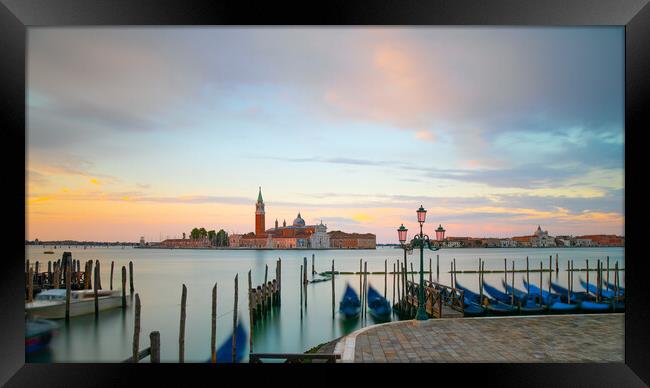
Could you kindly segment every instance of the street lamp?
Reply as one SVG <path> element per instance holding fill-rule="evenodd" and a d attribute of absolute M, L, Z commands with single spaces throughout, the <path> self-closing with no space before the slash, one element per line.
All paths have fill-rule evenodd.
<path fill-rule="evenodd" d="M 417 320 L 428 320 L 424 305 L 424 277 L 423 268 L 424 270 L 423 256 L 424 246 L 427 245 L 428 249 L 434 251 L 440 249 L 437 247 L 432 247 L 428 236 L 423 233 L 423 225 L 426 219 L 426 210 L 421 206 L 416 212 L 418 221 L 420 225 L 420 233 L 413 238 L 410 243 L 406 244 L 407 236 L 407 230 L 402 224 L 398 230 L 398 237 L 401 245 L 404 250 L 406 257 L 406 251 L 414 247 L 419 246 L 420 250 L 420 272 L 419 270 L 420 279 L 418 291 L 418 308 L 416 316 Z"/>

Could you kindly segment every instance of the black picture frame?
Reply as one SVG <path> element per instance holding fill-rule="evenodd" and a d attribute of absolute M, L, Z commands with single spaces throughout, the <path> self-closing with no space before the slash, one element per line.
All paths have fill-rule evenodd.
<path fill-rule="evenodd" d="M 226 384 L 228 376 L 238 378 L 240 382 L 269 384 L 276 375 L 281 383 L 288 381 L 287 373 L 307 372 L 295 381 L 306 384 L 314 381 L 342 383 L 339 371 L 365 379 L 375 376 L 398 376 L 397 384 L 442 384 L 450 376 L 455 383 L 473 381 L 486 385 L 549 386 L 642 386 L 650 384 L 650 342 L 648 334 L 650 315 L 646 298 L 650 295 L 650 283 L 646 279 L 649 259 L 642 249 L 644 234 L 648 232 L 648 207 L 644 202 L 644 177 L 648 178 L 643 157 L 643 135 L 650 127 L 648 108 L 650 91 L 650 7 L 647 0 L 600 1 L 596 0 L 536 0 L 376 1 L 372 2 L 350 1 L 304 2 L 297 4 L 266 2 L 261 3 L 169 0 L 149 1 L 65 0 L 0 0 L 0 116 L 3 140 L 4 190 L 9 196 L 3 207 L 9 216 L 5 221 L 5 240 L 10 249 L 3 255 L 1 280 L 0 381 L 8 386 L 114 386 L 121 383 L 149 382 L 154 379 L 169 385 L 190 385 L 190 380 L 205 378 L 207 384 Z M 24 364 L 23 280 L 25 216 L 19 202 L 25 199 L 25 172 L 19 161 L 25 157 L 25 78 L 26 30 L 30 26 L 143 25 L 310 25 L 459 25 L 556 26 L 613 25 L 625 26 L 625 206 L 632 211 L 625 213 L 626 268 L 625 364 L 466 364 L 372 365 L 294 366 L 250 365 L 222 366 L 190 364 L 133 365 L 123 364 Z M 335 369 L 324 372 L 323 367 Z"/>

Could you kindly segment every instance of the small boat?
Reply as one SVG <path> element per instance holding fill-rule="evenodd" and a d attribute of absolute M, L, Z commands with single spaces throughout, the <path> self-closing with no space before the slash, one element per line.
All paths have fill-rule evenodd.
<path fill-rule="evenodd" d="M 580 283 L 582 286 L 584 288 L 590 293 L 595 296 L 599 295 L 598 294 L 598 288 L 596 284 L 591 283 L 587 284 L 581 277 L 580 279 Z M 609 299 L 613 298 L 617 295 L 615 291 L 609 291 L 603 288 L 600 293 L 601 297 Z M 619 295 L 620 297 L 620 293 L 619 291 Z"/>
<path fill-rule="evenodd" d="M 369 286 L 368 291 L 368 305 L 369 311 L 372 317 L 378 320 L 389 320 L 392 312 L 390 304 L 387 299 L 380 295 L 378 291 L 371 286 Z"/>
<path fill-rule="evenodd" d="M 329 281 L 333 280 L 331 276 L 322 276 L 320 277 L 314 277 L 311 281 L 310 279 L 309 283 L 317 283 L 322 282 Z"/>
<path fill-rule="evenodd" d="M 235 362 L 238 363 L 243 360 L 245 352 L 244 352 L 247 345 L 247 334 L 240 320 L 236 329 L 235 348 Z M 232 363 L 232 343 L 233 335 L 229 336 L 216 351 L 216 363 Z M 211 364 L 212 360 L 210 356 L 207 362 Z"/>
<path fill-rule="evenodd" d="M 616 288 L 615 284 L 604 281 L 603 283 L 610 289 L 608 290 L 614 291 L 615 293 Z M 625 288 L 619 286 L 619 295 L 623 296 L 625 292 Z"/>
<path fill-rule="evenodd" d="M 570 292 L 571 303 L 577 303 L 593 299 L 587 292 Z M 551 282 L 551 287 L 555 292 L 559 294 L 563 301 L 566 301 L 568 293 L 568 289 L 565 288 L 555 283 Z"/>
<path fill-rule="evenodd" d="M 505 307 L 501 306 L 499 302 L 484 295 L 484 299 L 488 301 L 487 307 L 482 304 L 480 295 L 464 287 L 456 282 L 454 287 L 464 292 L 463 293 L 464 297 L 464 316 L 480 316 L 485 314 L 489 311 L 499 315 L 509 312 L 513 312 L 516 311 L 509 306 Z"/>
<path fill-rule="evenodd" d="M 347 284 L 343 297 L 340 303 L 339 310 L 342 315 L 345 319 L 354 319 L 358 318 L 361 310 L 361 305 L 360 300 L 356 292 Z"/>
<path fill-rule="evenodd" d="M 526 292 L 518 289 L 509 285 L 504 281 L 502 279 L 502 284 L 506 290 L 508 292 L 512 295 L 514 292 L 515 298 L 518 304 L 520 312 L 528 315 L 542 313 L 544 310 L 544 305 L 537 300 L 540 298 L 535 298 L 535 294 L 529 294 Z"/>
<path fill-rule="evenodd" d="M 52 251 L 45 251 L 42 253 L 47 254 L 54 254 L 54 252 Z"/>
<path fill-rule="evenodd" d="M 512 295 L 509 295 L 505 293 L 486 283 L 483 283 L 483 287 L 488 294 L 493 298 L 497 300 L 502 303 L 511 304 L 513 301 Z M 515 296 L 514 300 L 514 304 L 518 303 L 519 299 Z"/>
<path fill-rule="evenodd" d="M 66 289 L 51 289 L 42 292 L 37 295 L 33 301 L 25 304 L 25 311 L 28 317 L 33 318 L 58 319 L 65 318 L 66 296 Z M 94 313 L 94 290 L 72 290 L 70 300 L 70 317 Z M 120 291 L 98 290 L 98 305 L 99 311 L 120 307 L 122 302 Z"/>
<path fill-rule="evenodd" d="M 580 309 L 584 312 L 605 312 L 613 310 L 613 305 L 610 303 L 600 303 L 589 301 L 584 301 L 580 303 Z"/>
<path fill-rule="evenodd" d="M 569 312 L 576 311 L 579 307 L 577 303 L 570 304 L 561 302 L 561 296 L 559 295 L 550 293 L 546 291 L 542 290 L 542 298 L 543 304 L 547 306 L 548 311 L 555 313 L 564 313 Z M 537 295 L 539 300 L 540 289 L 533 284 L 528 285 L 524 279 L 524 285 L 530 286 L 531 295 Z"/>
<path fill-rule="evenodd" d="M 58 324 L 54 321 L 38 319 L 34 320 L 28 319 L 26 321 L 25 336 L 25 352 L 28 354 L 37 352 L 47 347 L 52 337 L 58 328 Z"/>

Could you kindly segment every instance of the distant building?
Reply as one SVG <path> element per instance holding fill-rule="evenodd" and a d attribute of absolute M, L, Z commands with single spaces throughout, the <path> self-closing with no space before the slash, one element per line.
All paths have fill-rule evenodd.
<path fill-rule="evenodd" d="M 517 247 L 517 242 L 514 240 L 510 238 L 505 238 L 507 239 L 501 239 L 500 242 L 500 246 L 503 248 L 513 248 Z"/>
<path fill-rule="evenodd" d="M 201 238 L 199 239 L 167 239 L 159 243 L 160 248 L 208 248 L 212 246 L 208 238 Z"/>
<path fill-rule="evenodd" d="M 344 238 L 337 234 L 337 241 L 333 241 L 332 232 L 327 233 L 327 227 L 322 221 L 316 225 L 307 225 L 299 212 L 291 225 L 287 226 L 285 219 L 281 226 L 276 218 L 273 228 L 265 229 L 265 207 L 260 187 L 256 204 L 255 219 L 255 232 L 236 236 L 229 239 L 230 247 L 280 249 L 308 248 L 313 249 L 344 248 L 376 249 L 376 237 L 372 234 L 361 235 L 353 233 Z"/>
<path fill-rule="evenodd" d="M 144 236 L 142 236 L 141 235 L 139 244 L 141 247 L 145 246 L 145 240 Z"/>
<path fill-rule="evenodd" d="M 347 233 L 339 231 L 333 231 L 328 233 L 330 240 L 330 245 L 332 248 L 351 249 L 376 249 L 376 235 L 368 233 L 367 234 Z"/>
<path fill-rule="evenodd" d="M 549 236 L 548 231 L 542 231 L 541 227 L 538 225 L 538 229 L 534 232 L 534 236 L 531 240 L 532 247 L 555 247 L 556 245 L 554 237 Z"/>
<path fill-rule="evenodd" d="M 621 247 L 619 246 L 624 246 L 624 237 L 620 236 L 612 235 L 586 235 L 582 236 L 577 236 L 576 239 L 585 239 L 591 240 L 594 246 L 607 247 L 616 246 Z"/>
<path fill-rule="evenodd" d="M 482 247 L 491 248 L 501 247 L 501 243 L 500 239 L 496 238 L 482 238 L 484 239 L 480 239 Z"/>
<path fill-rule="evenodd" d="M 448 248 L 459 248 L 468 247 L 471 245 L 469 237 L 447 237 L 444 246 Z"/>
<path fill-rule="evenodd" d="M 536 236 L 532 235 L 534 236 L 517 236 L 510 238 L 517 243 L 517 247 L 531 247 L 532 245 L 532 239 Z"/>
<path fill-rule="evenodd" d="M 593 247 L 597 245 L 590 239 L 586 238 L 585 238 L 576 237 L 574 240 L 574 246 L 577 247 Z"/>

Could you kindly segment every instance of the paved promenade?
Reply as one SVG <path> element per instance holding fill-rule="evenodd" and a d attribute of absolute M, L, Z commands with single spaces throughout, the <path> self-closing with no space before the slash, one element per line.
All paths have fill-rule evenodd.
<path fill-rule="evenodd" d="M 624 362 L 624 314 L 592 314 L 588 315 L 569 315 L 479 318 L 435 319 L 422 322 L 412 321 L 398 321 L 361 329 L 339 340 L 333 352 L 342 354 L 342 362 Z"/>

